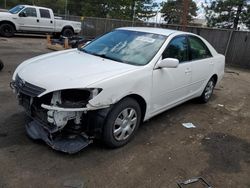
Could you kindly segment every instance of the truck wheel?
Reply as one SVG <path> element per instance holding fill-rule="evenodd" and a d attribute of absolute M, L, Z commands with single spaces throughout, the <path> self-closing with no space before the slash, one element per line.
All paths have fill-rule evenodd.
<path fill-rule="evenodd" d="M 0 35 L 2 35 L 4 37 L 10 37 L 14 36 L 15 30 L 13 26 L 11 24 L 5 23 L 6 24 L 2 24 L 0 27 Z"/>
<path fill-rule="evenodd" d="M 103 132 L 103 140 L 107 146 L 111 148 L 115 148 L 120 147 L 126 144 L 133 138 L 138 127 L 140 123 L 141 117 L 141 110 L 139 105 L 136 100 L 135 100 L 131 98 L 126 98 L 114 105 L 107 117 L 106 122 L 104 125 Z"/>
<path fill-rule="evenodd" d="M 65 28 L 64 30 L 63 28 L 62 35 L 62 36 L 67 37 L 68 37 L 68 38 L 73 36 L 74 35 L 74 31 L 70 28 Z"/>

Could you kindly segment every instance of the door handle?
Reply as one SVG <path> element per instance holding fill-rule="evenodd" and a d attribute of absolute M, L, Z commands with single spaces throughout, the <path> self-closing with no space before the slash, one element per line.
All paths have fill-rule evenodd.
<path fill-rule="evenodd" d="M 37 19 L 37 22 L 39 22 L 39 19 Z"/>

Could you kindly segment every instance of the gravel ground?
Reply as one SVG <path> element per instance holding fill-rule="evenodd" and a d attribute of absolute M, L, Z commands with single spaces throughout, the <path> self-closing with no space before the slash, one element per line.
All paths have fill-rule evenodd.
<path fill-rule="evenodd" d="M 24 129 L 25 115 L 23 109 L 18 106 L 14 95 L 9 87 L 9 83 L 14 70 L 25 59 L 49 52 L 46 48 L 46 39 L 41 37 L 20 37 L 10 39 L 0 38 L 0 58 L 5 63 L 5 67 L 0 73 L 0 173 L 0 187 L 51 187 L 55 188 L 68 187 L 125 187 L 168 187 L 172 188 L 177 187 L 176 181 L 185 180 L 197 176 L 203 176 L 212 186 L 220 188 L 250 188 L 250 182 L 250 75 L 250 71 L 232 68 L 227 68 L 227 72 L 221 83 L 217 86 L 213 97 L 208 104 L 199 104 L 195 101 L 190 101 L 173 109 L 163 113 L 142 124 L 134 140 L 122 148 L 113 150 L 107 149 L 100 143 L 96 142 L 78 154 L 68 155 L 54 151 L 42 142 L 34 142 L 27 137 Z M 181 124 L 186 122 L 191 122 L 197 126 L 195 129 L 186 129 Z"/>

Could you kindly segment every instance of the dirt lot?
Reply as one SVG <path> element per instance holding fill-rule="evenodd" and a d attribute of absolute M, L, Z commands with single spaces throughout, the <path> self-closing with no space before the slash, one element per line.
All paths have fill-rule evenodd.
<path fill-rule="evenodd" d="M 96 143 L 76 155 L 68 155 L 54 151 L 41 142 L 34 142 L 26 136 L 24 127 L 25 115 L 21 107 L 19 107 L 9 85 L 13 71 L 23 60 L 48 52 L 45 48 L 45 39 L 40 38 L 17 37 L 9 39 L 0 38 L 0 57 L 5 63 L 5 68 L 0 74 L 0 187 L 51 187 L 55 188 L 64 187 L 88 187 L 169 187 L 173 188 L 177 187 L 176 182 L 180 180 L 185 180 L 195 176 L 203 176 L 212 186 L 220 188 L 250 188 L 250 182 L 250 75 L 250 71 L 228 68 L 223 80 L 217 87 L 211 101 L 207 104 L 203 105 L 193 101 L 188 102 L 158 116 L 143 124 L 140 128 L 134 140 L 125 147 L 114 150 L 107 149 L 100 143 Z M 192 122 L 198 127 L 194 129 L 186 129 L 181 124 L 186 122 Z"/>

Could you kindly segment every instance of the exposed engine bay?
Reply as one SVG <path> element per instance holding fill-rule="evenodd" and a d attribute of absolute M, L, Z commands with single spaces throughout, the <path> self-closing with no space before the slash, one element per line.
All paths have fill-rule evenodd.
<path fill-rule="evenodd" d="M 24 81 L 17 76 L 16 81 L 11 83 L 11 87 L 15 90 L 20 105 L 22 105 L 31 119 L 31 121 L 26 124 L 26 129 L 29 136 L 34 140 L 41 139 L 43 140 L 54 149 L 60 151 L 68 153 L 75 153 L 92 143 L 93 139 L 100 136 L 103 122 L 109 109 L 109 108 L 100 109 L 92 107 L 87 102 L 101 92 L 101 89 L 71 89 L 52 92 L 39 97 L 37 96 L 45 90 Z"/>

